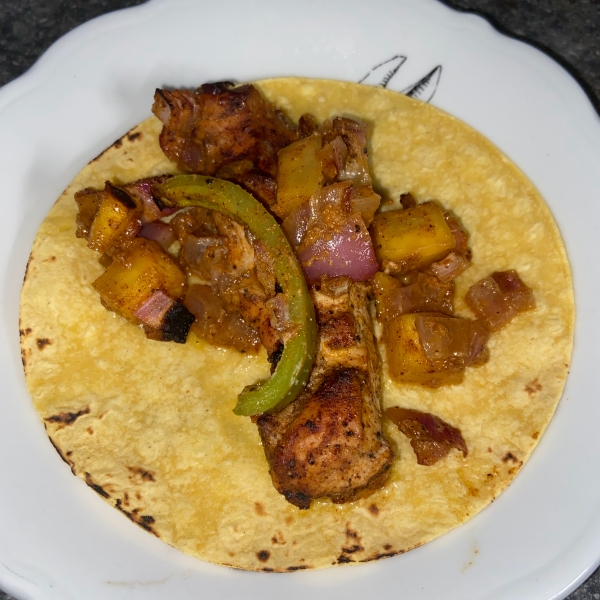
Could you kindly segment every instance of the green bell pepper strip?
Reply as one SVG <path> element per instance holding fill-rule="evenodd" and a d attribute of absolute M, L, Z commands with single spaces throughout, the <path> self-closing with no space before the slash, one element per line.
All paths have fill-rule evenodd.
<path fill-rule="evenodd" d="M 296 331 L 285 344 L 281 357 L 270 379 L 247 387 L 239 394 L 234 414 L 246 416 L 281 410 L 299 395 L 309 378 L 317 345 L 317 329 L 313 303 L 302 270 L 294 253 L 282 230 L 273 217 L 254 197 L 233 183 L 215 178 L 198 175 L 177 175 L 155 188 L 155 193 L 167 206 L 184 208 L 200 206 L 221 212 L 242 223 L 267 246 L 273 259 L 276 278 L 283 291 L 288 307 L 289 320 Z"/>

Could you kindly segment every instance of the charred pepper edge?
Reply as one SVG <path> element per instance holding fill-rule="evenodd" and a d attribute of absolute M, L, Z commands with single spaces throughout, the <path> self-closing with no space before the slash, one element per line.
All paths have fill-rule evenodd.
<path fill-rule="evenodd" d="M 245 224 L 251 232 L 263 241 L 272 254 L 277 282 L 281 287 L 287 302 L 289 319 L 297 328 L 297 333 L 285 343 L 281 357 L 270 379 L 247 387 L 239 394 L 234 414 L 248 416 L 281 410 L 298 396 L 308 381 L 317 347 L 317 328 L 313 303 L 301 267 L 286 237 L 274 218 L 254 197 L 233 183 L 215 178 L 197 175 L 178 175 L 169 179 L 155 188 L 154 193 L 168 206 L 181 208 L 199 206 L 219 211 Z"/>

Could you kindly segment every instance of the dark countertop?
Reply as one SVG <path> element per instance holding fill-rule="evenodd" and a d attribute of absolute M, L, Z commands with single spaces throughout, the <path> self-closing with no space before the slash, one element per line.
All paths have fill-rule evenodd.
<path fill-rule="evenodd" d="M 460 10 L 476 12 L 488 18 L 496 28 L 504 33 L 535 45 L 552 56 L 575 76 L 587 93 L 596 108 L 600 113 L 600 0 L 594 0 L 466 0 L 445 0 L 446 4 Z M 144 0 L 0 0 L 0 86 L 19 76 L 33 64 L 39 55 L 61 36 L 78 25 L 106 12 L 141 4 Z M 567 600 L 598 600 L 600 596 L 600 568 L 583 585 L 569 596 Z M 0 600 L 14 600 L 11 596 L 0 591 Z"/>

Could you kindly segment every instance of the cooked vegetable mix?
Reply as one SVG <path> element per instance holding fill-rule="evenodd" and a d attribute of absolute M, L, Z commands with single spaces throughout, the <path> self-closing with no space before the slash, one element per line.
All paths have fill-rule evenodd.
<path fill-rule="evenodd" d="M 238 398 L 238 402 L 234 410 L 236 414 L 248 416 L 283 408 L 298 396 L 309 378 L 316 347 L 316 324 L 313 305 L 298 262 L 286 238 L 274 219 L 259 202 L 238 186 L 226 181 L 195 175 L 173 177 L 156 188 L 156 195 L 172 207 L 183 208 L 200 206 L 220 211 L 244 223 L 249 230 L 266 245 L 273 258 L 276 279 L 285 297 L 289 322 L 294 332 L 286 342 L 274 373 L 268 381 L 245 389 Z"/>

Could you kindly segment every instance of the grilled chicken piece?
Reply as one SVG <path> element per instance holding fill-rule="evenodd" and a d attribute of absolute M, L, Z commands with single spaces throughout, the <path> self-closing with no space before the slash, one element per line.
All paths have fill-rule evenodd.
<path fill-rule="evenodd" d="M 275 203 L 278 150 L 299 139 L 299 129 L 280 111 L 274 109 L 265 101 L 256 88 L 250 85 L 234 86 L 230 81 L 203 85 L 196 90 L 156 90 L 153 112 L 162 122 L 164 126 L 159 138 L 160 145 L 167 157 L 178 164 L 183 171 L 213 175 L 237 182 L 267 205 Z"/>
<path fill-rule="evenodd" d="M 305 392 L 279 413 L 261 415 L 256 420 L 275 488 L 291 503 L 303 509 L 309 508 L 312 499 L 326 496 L 339 503 L 353 500 L 361 491 L 374 489 L 384 484 L 394 453 L 381 431 L 379 362 L 375 347 L 368 305 L 366 283 L 352 282 L 348 277 L 323 278 L 320 289 L 313 292 L 319 325 L 319 347 L 312 373 Z"/>

